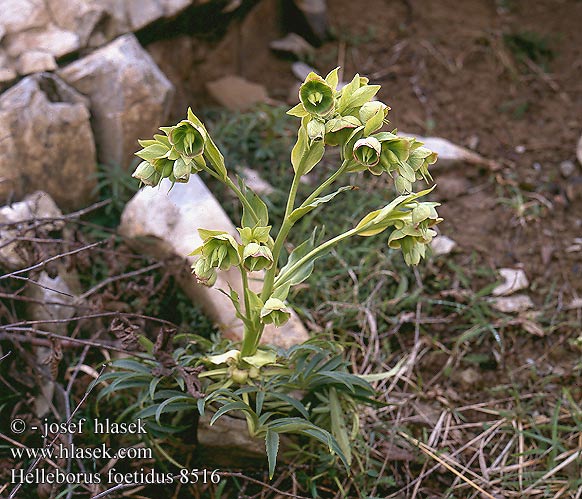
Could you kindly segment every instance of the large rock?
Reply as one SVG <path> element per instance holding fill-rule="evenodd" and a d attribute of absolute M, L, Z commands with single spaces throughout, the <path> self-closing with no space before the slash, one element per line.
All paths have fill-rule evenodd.
<path fill-rule="evenodd" d="M 187 184 L 176 184 L 168 194 L 170 183 L 163 183 L 160 188 L 144 188 L 128 203 L 123 213 L 119 230 L 121 234 L 131 239 L 140 250 L 159 257 L 164 257 L 170 254 L 185 257 L 203 242 L 197 232 L 198 227 L 216 230 L 224 230 L 236 236 L 236 229 L 220 205 L 199 177 L 195 174 Z M 178 278 L 182 287 L 195 303 L 199 304 L 221 329 L 226 337 L 238 341 L 242 338 L 242 322 L 235 316 L 232 302 L 217 289 L 227 289 L 230 284 L 242 297 L 239 269 L 233 268 L 228 271 L 219 273 L 218 280 L 213 288 L 208 288 L 198 284 L 188 270 Z M 266 343 L 287 347 L 306 341 L 308 337 L 306 330 L 298 318 L 294 314 L 290 321 L 281 328 L 267 326 L 262 340 Z M 260 287 L 261 273 L 251 273 L 250 282 Z M 188 257 L 189 263 L 193 261 L 193 257 Z"/>
<path fill-rule="evenodd" d="M 27 77 L 0 96 L 0 177 L 0 200 L 16 197 L 41 189 L 50 194 L 61 208 L 76 208 L 86 204 L 94 188 L 96 167 L 95 150 L 86 99 L 56 76 L 47 72 Z"/>
<path fill-rule="evenodd" d="M 0 40 L 3 44 L 0 48 L 0 89 L 14 79 L 16 71 L 23 75 L 38 71 L 54 69 L 50 61 L 89 48 L 96 48 L 101 46 L 120 35 L 141 29 L 161 19 L 172 18 L 190 6 L 194 0 L 0 0 Z M 22 71 L 23 63 L 26 69 Z M 40 53 L 46 54 L 41 58 Z M 34 58 L 34 63 L 29 62 Z"/>
<path fill-rule="evenodd" d="M 167 118 L 174 91 L 173 86 L 142 47 L 132 33 L 121 37 L 59 71 L 61 77 L 80 92 L 89 97 L 93 128 L 97 145 L 98 158 L 101 163 L 128 166 L 133 160 L 138 138 L 151 136 Z"/>

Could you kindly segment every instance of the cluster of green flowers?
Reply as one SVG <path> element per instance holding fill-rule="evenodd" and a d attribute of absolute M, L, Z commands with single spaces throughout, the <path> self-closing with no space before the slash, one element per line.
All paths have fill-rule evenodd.
<path fill-rule="evenodd" d="M 270 235 L 271 226 L 262 227 L 258 226 L 253 228 L 247 227 L 237 229 L 240 235 L 241 245 L 236 241 L 234 237 L 226 232 L 201 229 L 197 230 L 204 243 L 191 253 L 191 256 L 200 256 L 192 267 L 194 275 L 199 283 L 210 287 L 215 284 L 217 277 L 217 270 L 228 270 L 234 266 L 241 266 L 244 271 L 252 272 L 270 269 L 275 261 L 272 253 L 274 242 Z M 263 324 L 274 324 L 281 327 L 290 317 L 290 312 L 284 301 L 279 298 L 272 296 L 258 306 L 260 319 Z M 261 300 L 258 296 L 254 295 L 255 302 Z"/>
<path fill-rule="evenodd" d="M 436 162 L 437 154 L 424 147 L 423 143 L 412 137 L 399 137 L 396 130 L 389 132 L 379 130 L 388 123 L 387 117 L 390 107 L 374 98 L 381 86 L 368 84 L 368 79 L 356 74 L 352 81 L 338 91 L 338 68 L 324 78 L 314 73 L 309 74 L 300 89 L 300 103 L 287 113 L 299 117 L 310 141 L 322 141 L 325 145 L 340 146 L 346 172 L 355 172 L 367 170 L 376 176 L 385 173 L 393 177 L 396 190 L 401 195 L 413 194 L 413 185 L 416 180 L 431 181 L 429 166 Z M 441 221 L 436 212 L 437 203 L 404 202 L 400 210 L 400 219 L 392 220 L 395 227 L 389 238 L 388 246 L 402 249 L 407 265 L 416 265 L 426 255 L 426 248 L 436 233 L 429 228 Z"/>
<path fill-rule="evenodd" d="M 132 176 L 148 186 L 156 186 L 166 177 L 173 183 L 187 183 L 191 175 L 202 171 L 206 166 L 205 153 L 212 155 L 214 151 L 218 151 L 204 126 L 189 108 L 188 110 L 188 119 L 182 121 L 174 126 L 160 128 L 165 134 L 156 134 L 151 140 L 139 140 L 142 149 L 135 154 L 143 160 L 137 167 Z"/>

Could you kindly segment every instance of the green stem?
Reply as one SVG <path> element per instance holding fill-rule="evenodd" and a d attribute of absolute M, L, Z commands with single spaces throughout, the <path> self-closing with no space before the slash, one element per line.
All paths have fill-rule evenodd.
<path fill-rule="evenodd" d="M 277 266 L 280 254 L 285 240 L 289 232 L 293 225 L 293 223 L 290 219 L 290 215 L 293 210 L 299 184 L 300 175 L 295 173 L 290 190 L 282 225 L 275 240 L 272 252 L 274 261 L 273 265 L 265 274 L 263 289 L 261 295 L 261 300 L 266 301 L 271 293 L 277 270 Z"/>
<path fill-rule="evenodd" d="M 241 356 L 250 356 L 256 354 L 256 349 L 257 339 L 262 332 L 262 329 L 254 330 L 247 326 L 247 322 L 251 322 L 251 310 L 248 292 L 249 291 L 248 276 L 247 272 L 241 264 L 240 269 L 242 281 L 244 298 L 246 321 L 244 321 L 243 339 L 241 349 Z"/>
<path fill-rule="evenodd" d="M 208 173 L 215 178 L 223 183 L 233 191 L 237 196 L 256 222 L 259 220 L 257 215 L 255 211 L 240 189 L 232 181 L 227 175 L 225 179 L 220 175 L 207 166 L 203 166 L 203 170 Z"/>
<path fill-rule="evenodd" d="M 311 203 L 321 193 L 335 181 L 338 177 L 344 173 L 348 165 L 349 161 L 345 158 L 338 170 L 333 174 L 316 189 L 313 192 L 302 204 L 301 206 L 305 206 Z"/>
<path fill-rule="evenodd" d="M 285 276 L 292 276 L 298 269 L 307 264 L 312 260 L 318 257 L 318 256 L 345 239 L 357 234 L 361 229 L 354 228 L 331 239 L 314 249 L 294 264 L 283 274 L 278 276 L 274 283 L 276 284 L 281 282 Z"/>

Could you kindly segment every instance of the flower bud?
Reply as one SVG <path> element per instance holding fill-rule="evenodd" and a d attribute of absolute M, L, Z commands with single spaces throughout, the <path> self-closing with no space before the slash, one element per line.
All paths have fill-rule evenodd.
<path fill-rule="evenodd" d="M 191 158 L 199 155 L 203 153 L 206 139 L 205 131 L 201 128 L 188 120 L 183 120 L 169 131 L 168 136 L 169 141 L 177 152 L 186 157 Z"/>
<path fill-rule="evenodd" d="M 243 252 L 243 266 L 249 271 L 257 271 L 270 268 L 273 264 L 273 256 L 271 250 L 266 246 L 252 242 L 245 246 Z"/>
<path fill-rule="evenodd" d="M 326 128 L 325 141 L 326 145 L 336 146 L 345 143 L 355 128 L 361 126 L 360 120 L 354 116 L 349 115 L 345 116 L 340 116 L 336 118 L 333 118 L 326 122 Z"/>
<path fill-rule="evenodd" d="M 184 183 L 188 182 L 191 173 L 192 167 L 185 162 L 182 158 L 178 158 L 174 163 L 173 168 L 173 175 L 176 182 Z"/>
<path fill-rule="evenodd" d="M 325 133 L 326 128 L 324 123 L 315 119 L 313 119 L 307 123 L 307 134 L 311 140 L 318 141 L 323 140 Z"/>
<path fill-rule="evenodd" d="M 366 122 L 380 111 L 384 112 L 383 113 L 383 118 L 385 118 L 389 111 L 390 107 L 383 103 L 379 101 L 371 101 L 363 104 L 359 111 L 359 116 L 362 123 L 366 123 Z"/>
<path fill-rule="evenodd" d="M 156 186 L 161 179 L 160 175 L 150 163 L 146 161 L 142 161 L 131 176 L 138 179 L 144 184 L 148 186 Z"/>
<path fill-rule="evenodd" d="M 249 372 L 235 367 L 229 369 L 229 377 L 236 383 L 240 385 L 245 384 L 247 381 L 249 377 Z"/>
<path fill-rule="evenodd" d="M 324 116 L 330 113 L 334 106 L 334 92 L 324 79 L 312 72 L 307 77 L 305 82 L 301 85 L 299 93 L 300 100 L 306 111 L 310 114 L 318 116 Z"/>
<path fill-rule="evenodd" d="M 381 151 L 381 144 L 375 137 L 368 137 L 357 140 L 353 149 L 353 158 L 359 163 L 367 167 L 371 167 L 379 163 Z"/>
<path fill-rule="evenodd" d="M 280 327 L 288 321 L 291 315 L 289 310 L 283 301 L 276 298 L 269 298 L 265 303 L 260 313 L 260 316 L 264 324 L 273 324 L 277 327 Z"/>
<path fill-rule="evenodd" d="M 208 287 L 212 287 L 215 283 L 217 278 L 217 273 L 215 269 L 210 266 L 206 258 L 203 257 L 198 259 L 192 267 L 193 271 L 192 271 L 198 283 Z"/>

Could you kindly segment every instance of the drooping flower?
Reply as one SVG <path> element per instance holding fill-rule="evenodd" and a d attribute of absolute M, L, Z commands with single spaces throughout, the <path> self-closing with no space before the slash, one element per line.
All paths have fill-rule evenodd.
<path fill-rule="evenodd" d="M 265 303 L 260 312 L 260 317 L 264 324 L 273 324 L 277 327 L 279 327 L 286 323 L 289 319 L 291 314 L 285 303 L 281 299 L 270 297 Z"/>
<path fill-rule="evenodd" d="M 219 268 L 222 270 L 228 270 L 231 266 L 240 264 L 240 258 L 238 248 L 238 244 L 232 236 L 226 232 L 222 231 L 216 231 L 204 229 L 199 229 L 198 231 L 204 243 L 190 254 L 193 255 L 201 254 L 207 261 L 210 268 Z"/>

